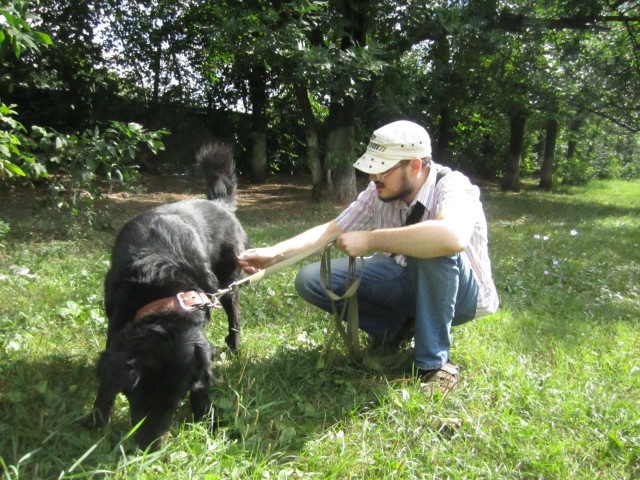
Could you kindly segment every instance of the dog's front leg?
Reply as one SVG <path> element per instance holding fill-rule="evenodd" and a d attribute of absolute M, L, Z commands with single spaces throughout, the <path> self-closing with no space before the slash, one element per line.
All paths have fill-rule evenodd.
<path fill-rule="evenodd" d="M 220 301 L 224 309 L 228 319 L 228 326 L 229 332 L 225 339 L 226 344 L 233 353 L 237 353 L 240 345 L 240 316 L 239 293 L 235 292 L 222 297 Z"/>
<path fill-rule="evenodd" d="M 212 375 L 211 372 L 213 359 L 215 348 L 207 339 L 196 347 L 196 359 L 199 372 L 196 380 L 191 386 L 189 398 L 194 421 L 199 421 L 212 410 L 212 404 L 209 393 Z"/>
<path fill-rule="evenodd" d="M 114 352 L 106 349 L 100 356 L 97 367 L 97 371 L 99 384 L 95 402 L 91 412 L 84 422 L 88 426 L 94 427 L 103 425 L 109 421 L 116 396 L 126 388 L 131 387 L 132 383 L 136 381 L 133 372 L 133 361 L 129 360 L 126 352 Z"/>
<path fill-rule="evenodd" d="M 89 415 L 83 419 L 83 425 L 89 428 L 93 428 L 102 426 L 109 422 L 116 396 L 118 392 L 114 392 L 110 386 L 105 386 L 101 381 L 93 407 Z"/>
<path fill-rule="evenodd" d="M 199 385 L 191 389 L 190 396 L 189 398 L 194 421 L 200 421 L 212 408 L 212 403 L 210 399 L 208 385 L 205 387 Z"/>

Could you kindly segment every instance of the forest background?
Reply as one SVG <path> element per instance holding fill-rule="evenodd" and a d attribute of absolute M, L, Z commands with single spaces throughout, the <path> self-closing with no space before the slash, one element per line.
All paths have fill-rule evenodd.
<path fill-rule="evenodd" d="M 356 194 L 356 174 L 351 165 L 364 148 L 371 131 L 389 121 L 407 117 L 426 126 L 432 135 L 435 160 L 480 177 L 498 179 L 503 190 L 518 191 L 522 175 L 537 175 L 540 187 L 548 189 L 559 183 L 580 184 L 595 178 L 637 178 L 640 170 L 640 91 L 639 2 L 618 0 L 418 1 L 336 0 L 324 1 L 82 0 L 0 0 L 0 125 L 0 172 L 5 182 L 69 173 L 87 182 L 103 174 L 117 180 L 136 178 L 138 168 L 182 172 L 192 164 L 193 151 L 209 137 L 231 142 L 237 150 L 239 171 L 258 184 L 275 172 L 310 173 L 314 197 L 348 201 Z"/>

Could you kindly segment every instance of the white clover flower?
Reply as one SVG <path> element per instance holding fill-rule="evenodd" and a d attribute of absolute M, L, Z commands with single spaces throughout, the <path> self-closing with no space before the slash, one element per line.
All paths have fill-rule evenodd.
<path fill-rule="evenodd" d="M 534 237 L 535 239 L 539 239 L 542 237 L 538 234 L 534 234 L 533 238 Z"/>
<path fill-rule="evenodd" d="M 572 236 L 576 236 L 578 235 L 578 231 L 576 229 L 572 229 L 570 232 L 571 237 Z"/>

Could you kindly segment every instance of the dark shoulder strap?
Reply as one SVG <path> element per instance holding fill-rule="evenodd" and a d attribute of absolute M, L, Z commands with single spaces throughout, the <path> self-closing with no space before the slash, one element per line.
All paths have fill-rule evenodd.
<path fill-rule="evenodd" d="M 425 210 L 425 206 L 418 202 L 417 202 L 412 209 L 405 221 L 406 226 L 412 225 L 419 222 L 423 215 Z"/>
<path fill-rule="evenodd" d="M 437 170 L 436 175 L 436 184 L 444 177 L 449 174 L 453 172 L 452 171 L 451 169 L 447 167 L 442 167 L 441 169 Z"/>
<path fill-rule="evenodd" d="M 425 210 L 425 206 L 418 202 L 416 203 L 405 221 L 405 225 L 411 225 L 416 223 L 421 220 Z M 451 168 L 444 167 L 436 172 L 436 184 L 444 177 L 452 172 Z"/>

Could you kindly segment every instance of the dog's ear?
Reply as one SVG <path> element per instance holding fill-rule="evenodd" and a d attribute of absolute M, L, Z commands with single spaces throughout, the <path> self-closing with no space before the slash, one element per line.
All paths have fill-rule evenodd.
<path fill-rule="evenodd" d="M 134 358 L 127 360 L 128 371 L 127 371 L 129 379 L 129 384 L 127 385 L 129 389 L 135 388 L 139 382 L 142 376 L 142 372 L 137 359 Z"/>
<path fill-rule="evenodd" d="M 108 350 L 101 353 L 98 363 L 98 377 L 101 385 L 106 386 L 115 395 L 126 390 L 134 388 L 140 380 L 141 372 L 135 359 L 131 359 L 126 351 L 110 351 Z"/>

